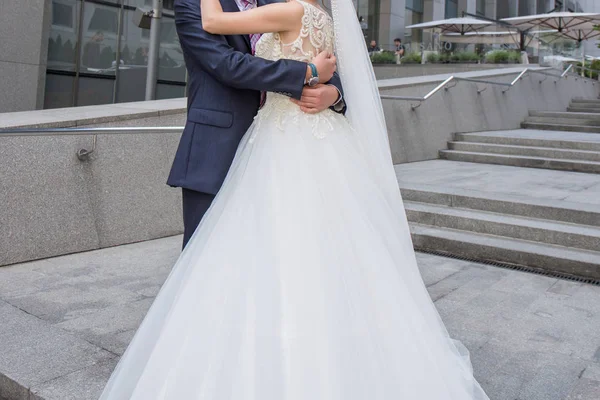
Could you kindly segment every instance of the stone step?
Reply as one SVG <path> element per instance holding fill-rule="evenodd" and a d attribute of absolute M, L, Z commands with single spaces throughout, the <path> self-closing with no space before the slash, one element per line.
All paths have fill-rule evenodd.
<path fill-rule="evenodd" d="M 524 123 L 538 123 L 548 125 L 558 124 L 559 125 L 568 125 L 591 126 L 600 127 L 600 112 L 598 115 L 598 119 L 594 119 L 581 116 L 577 118 L 551 117 L 553 116 L 530 116 L 525 118 Z M 588 113 L 572 113 L 570 114 L 591 115 Z"/>
<path fill-rule="evenodd" d="M 442 252 L 456 256 L 485 261 L 493 261 L 511 264 L 527 266 L 541 270 L 565 273 L 590 278 L 600 278 L 600 252 L 576 249 L 555 245 L 536 243 L 520 239 L 513 239 L 492 235 L 424 225 L 411 223 L 411 231 L 414 247 L 419 250 Z"/>
<path fill-rule="evenodd" d="M 485 192 L 462 188 L 457 189 L 440 185 L 435 186 L 411 183 L 400 183 L 401 194 L 405 202 L 416 202 L 497 213 L 507 215 L 540 219 L 548 221 L 564 222 L 585 225 L 600 228 L 600 207 L 593 204 L 566 201 L 564 200 L 558 201 L 551 199 L 535 198 L 513 194 L 508 195 L 495 192 Z"/>
<path fill-rule="evenodd" d="M 555 132 L 551 134 L 547 131 L 543 131 L 539 134 L 529 136 L 525 135 L 519 135 L 520 131 L 507 131 L 497 135 L 491 135 L 487 132 L 477 133 L 463 133 L 455 134 L 455 140 L 462 142 L 471 142 L 504 145 L 527 146 L 552 148 L 569 149 L 591 151 L 600 151 L 600 141 L 589 141 L 572 138 L 570 132 Z M 579 136 L 587 136 L 591 139 L 593 135 L 584 134 Z"/>
<path fill-rule="evenodd" d="M 573 98 L 571 102 L 572 103 L 591 104 L 596 104 L 600 106 L 600 99 L 591 99 L 577 98 Z"/>
<path fill-rule="evenodd" d="M 600 151 L 588 151 L 542 147 L 496 144 L 469 142 L 462 142 L 452 141 L 448 143 L 448 149 L 457 151 L 468 152 L 485 153 L 511 155 L 526 156 L 557 159 L 582 160 L 596 162 L 600 162 Z"/>
<path fill-rule="evenodd" d="M 597 113 L 575 112 L 566 112 L 544 111 L 530 111 L 528 116 L 535 117 L 545 117 L 566 119 L 570 119 L 577 120 L 582 119 L 589 120 L 600 121 L 600 115 Z"/>
<path fill-rule="evenodd" d="M 579 105 L 571 105 L 567 108 L 567 112 L 582 113 L 592 113 L 596 114 L 600 113 L 600 107 L 586 107 Z"/>
<path fill-rule="evenodd" d="M 410 222 L 431 226 L 474 232 L 530 241 L 540 243 L 557 245 L 588 250 L 600 250 L 600 228 L 586 225 L 574 224 L 520 216 L 514 216 L 498 213 L 445 206 L 435 204 L 406 201 L 404 205 Z"/>
<path fill-rule="evenodd" d="M 561 159 L 541 157 L 508 155 L 450 150 L 442 150 L 439 152 L 440 158 L 449 160 L 478 163 L 497 164 L 533 168 L 539 168 L 579 172 L 600 173 L 600 162 L 566 159 Z"/>
<path fill-rule="evenodd" d="M 521 128 L 528 129 L 548 130 L 559 131 L 584 132 L 587 133 L 600 133 L 600 127 L 590 126 L 584 126 L 573 124 L 553 124 L 526 122 L 521 123 Z"/>

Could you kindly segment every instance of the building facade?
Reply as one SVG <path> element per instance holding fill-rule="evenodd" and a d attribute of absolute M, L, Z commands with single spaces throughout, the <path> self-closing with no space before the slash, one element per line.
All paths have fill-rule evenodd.
<path fill-rule="evenodd" d="M 0 112 L 128 102 L 144 100 L 149 46 L 149 30 L 140 28 L 132 22 L 136 7 L 150 7 L 153 0 L 1 0 L 0 5 L 0 30 L 4 38 L 0 46 Z M 165 10 L 161 22 L 159 62 L 156 97 L 160 99 L 185 96 L 186 71 L 174 24 L 173 7 L 174 0 L 163 0 Z"/>
<path fill-rule="evenodd" d="M 149 7 L 153 0 L 0 0 L 0 28 L 3 38 L 0 44 L 0 112 L 28 110 L 138 101 L 144 99 L 149 39 L 149 31 L 138 27 L 132 21 L 136 7 Z M 463 12 L 495 19 L 549 12 L 555 9 L 575 11 L 600 12 L 600 0 L 353 0 L 366 41 L 376 40 L 382 49 L 392 50 L 395 37 L 412 47 L 433 41 L 429 33 L 405 28 L 411 24 L 462 16 Z M 185 96 L 186 72 L 174 25 L 173 6 L 174 0 L 164 0 L 165 13 L 162 19 L 157 90 L 157 99 Z M 590 41 L 586 46 L 586 54 L 596 51 L 595 41 Z"/>

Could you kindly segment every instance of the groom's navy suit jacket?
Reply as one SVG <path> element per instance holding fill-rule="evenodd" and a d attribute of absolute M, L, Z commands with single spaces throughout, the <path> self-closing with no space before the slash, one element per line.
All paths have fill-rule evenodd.
<path fill-rule="evenodd" d="M 176 27 L 188 72 L 188 114 L 186 123 L 167 183 L 174 186 L 205 193 L 216 194 L 224 181 L 242 137 L 250 126 L 259 108 L 261 90 L 281 93 L 300 100 L 306 73 L 306 64 L 291 60 L 269 61 L 252 56 L 249 35 L 213 35 L 203 31 L 200 10 L 200 0 L 175 0 L 174 5 Z M 239 8 L 234 0 L 221 0 L 224 12 L 238 12 Z M 335 76 L 330 83 L 342 90 L 339 77 Z M 259 0 L 259 6 L 273 0 Z"/>

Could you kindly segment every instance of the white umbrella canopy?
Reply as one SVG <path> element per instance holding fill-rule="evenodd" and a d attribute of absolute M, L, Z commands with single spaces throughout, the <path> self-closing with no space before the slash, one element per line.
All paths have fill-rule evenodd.
<path fill-rule="evenodd" d="M 521 29 L 528 29 L 535 26 L 556 29 L 558 35 L 575 40 L 579 43 L 600 36 L 600 32 L 596 28 L 600 23 L 600 13 L 584 13 L 562 12 L 551 12 L 551 13 L 528 16 L 507 18 L 501 20 Z M 582 46 L 582 58 L 583 64 L 585 67 L 585 54 Z M 584 77 L 584 67 L 581 73 Z"/>
<path fill-rule="evenodd" d="M 580 42 L 600 36 L 600 31 L 596 30 L 596 26 L 600 25 L 600 13 L 585 13 L 563 12 L 552 12 L 550 13 L 526 16 L 507 18 L 501 20 L 514 26 L 522 30 L 526 30 L 535 27 L 542 27 L 556 30 L 560 35 Z"/>
<path fill-rule="evenodd" d="M 462 17 L 464 18 L 454 18 L 423 23 L 407 26 L 404 28 L 409 29 L 439 29 L 443 33 L 457 33 L 463 35 L 469 32 L 474 32 L 478 30 L 494 24 L 493 22 L 486 21 L 474 18 Z"/>

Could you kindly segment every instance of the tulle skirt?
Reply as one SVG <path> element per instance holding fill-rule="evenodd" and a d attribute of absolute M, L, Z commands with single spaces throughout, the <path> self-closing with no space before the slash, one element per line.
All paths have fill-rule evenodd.
<path fill-rule="evenodd" d="M 460 343 L 451 340 L 426 290 L 418 270 L 404 211 L 391 208 L 373 181 L 356 144 L 356 135 L 343 116 L 327 111 L 313 117 L 267 103 L 244 138 L 224 186 L 170 274 L 106 386 L 100 399 L 241 400 L 483 400 L 488 398 L 473 377 L 467 351 Z"/>

